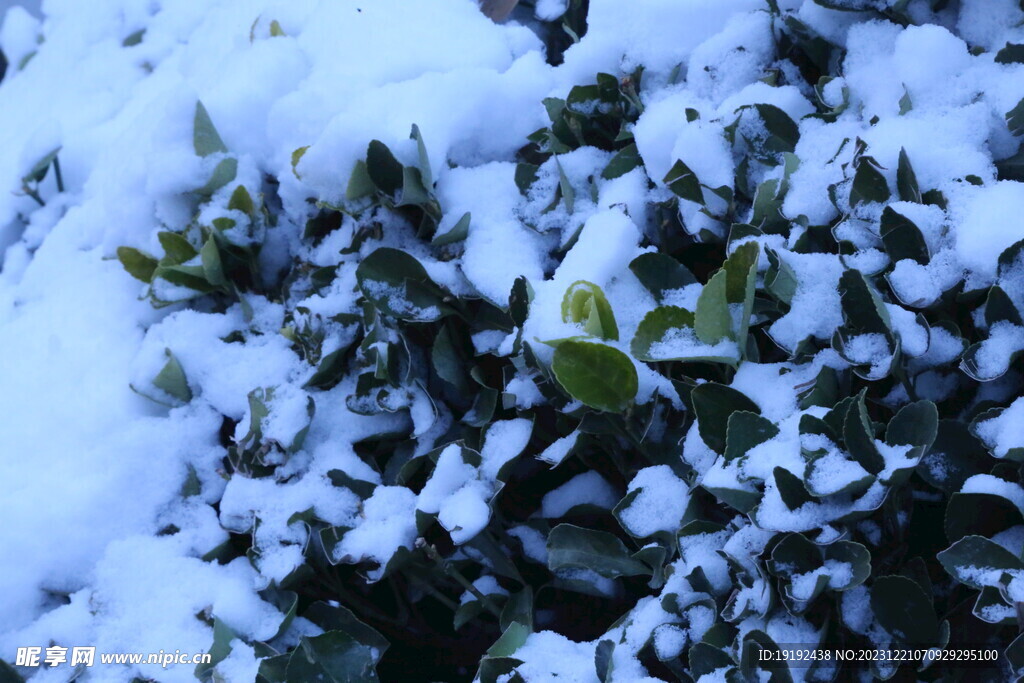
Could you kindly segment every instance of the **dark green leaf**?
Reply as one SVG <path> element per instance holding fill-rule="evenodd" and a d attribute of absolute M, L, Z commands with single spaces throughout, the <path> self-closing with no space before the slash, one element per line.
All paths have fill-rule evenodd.
<path fill-rule="evenodd" d="M 799 128 L 786 112 L 773 105 L 767 104 L 756 104 L 755 107 L 768 130 L 769 136 L 765 143 L 765 150 L 779 154 L 786 152 L 794 152 L 796 144 L 799 139 Z"/>
<path fill-rule="evenodd" d="M 901 148 L 899 158 L 897 173 L 897 188 L 901 200 L 910 202 L 923 203 L 920 189 L 913 169 L 905 149 Z"/>
<path fill-rule="evenodd" d="M 870 157 L 862 156 L 857 166 L 852 185 L 849 202 L 851 207 L 855 207 L 860 204 L 874 202 L 883 203 L 890 198 L 890 191 L 885 178 L 876 162 Z"/>
<path fill-rule="evenodd" d="M 649 252 L 639 256 L 630 263 L 629 268 L 637 278 L 655 297 L 659 302 L 663 297 L 666 291 L 682 288 L 698 282 L 688 269 L 672 257 L 660 252 Z"/>
<path fill-rule="evenodd" d="M 863 391 L 855 401 L 850 402 L 843 428 L 843 435 L 846 446 L 853 458 L 869 473 L 877 475 L 885 468 L 885 462 L 874 443 L 871 422 L 867 414 Z"/>
<path fill-rule="evenodd" d="M 773 438 L 779 434 L 779 428 L 769 420 L 755 413 L 746 411 L 735 411 L 728 417 L 726 446 L 724 454 L 725 460 L 729 461 L 744 455 L 751 449 Z"/>
<path fill-rule="evenodd" d="M 548 564 L 552 571 L 563 569 L 587 569 L 607 578 L 617 578 L 623 576 L 645 575 L 652 573 L 644 563 L 632 557 L 622 541 L 610 533 L 584 528 L 568 524 L 559 524 L 550 533 L 547 540 Z"/>
<path fill-rule="evenodd" d="M 993 494 L 956 492 L 951 495 L 946 508 L 944 523 L 946 537 L 950 543 L 972 535 L 991 537 L 1016 525 L 1024 524 L 1024 516 L 1014 502 L 1001 495 Z"/>
<path fill-rule="evenodd" d="M 430 279 L 426 271 L 417 259 L 408 253 L 397 249 L 381 247 L 362 260 L 356 270 L 356 277 L 363 295 L 385 314 L 402 320 L 420 322 L 436 320 L 446 314 L 448 308 L 442 300 L 442 292 Z"/>
<path fill-rule="evenodd" d="M 975 570 L 982 568 L 990 570 L 1024 570 L 1024 563 L 1018 557 L 995 542 L 980 536 L 973 535 L 962 538 L 947 549 L 937 554 L 937 558 L 949 574 L 962 583 L 975 588 L 981 588 L 984 584 L 979 582 Z"/>
<path fill-rule="evenodd" d="M 286 676 L 286 683 L 308 683 L 312 681 L 319 681 L 325 683 L 367 683 L 377 681 L 375 666 L 380 654 L 343 631 L 332 631 L 311 638 L 305 636 L 301 638 L 289 661 Z"/>
<path fill-rule="evenodd" d="M 705 203 L 700 183 L 696 176 L 682 160 L 677 160 L 663 180 L 670 190 L 678 197 L 701 204 Z"/>
<path fill-rule="evenodd" d="M 730 416 L 737 411 L 746 411 L 760 415 L 759 407 L 745 395 L 733 388 L 712 382 L 707 382 L 694 388 L 691 394 L 691 398 L 698 422 L 699 433 L 704 442 L 717 453 L 724 454 L 727 444 L 727 427 Z"/>
<path fill-rule="evenodd" d="M 900 643 L 906 643 L 928 647 L 936 645 L 939 641 L 939 625 L 930 596 L 914 580 L 898 575 L 877 577 L 871 588 L 871 607 L 877 621 L 882 627 Z"/>
<path fill-rule="evenodd" d="M 887 253 L 894 264 L 902 259 L 911 259 L 923 265 L 927 264 L 929 260 L 929 254 L 927 244 L 918 227 L 910 220 L 887 206 L 882 212 L 880 227 L 880 234 Z"/>
<path fill-rule="evenodd" d="M 776 486 L 784 503 L 790 510 L 794 510 L 811 501 L 812 499 L 801 478 L 795 475 L 788 470 L 781 467 L 775 467 L 773 471 Z"/>
<path fill-rule="evenodd" d="M 366 168 L 369 178 L 378 190 L 389 196 L 394 196 L 403 186 L 403 166 L 394 156 L 385 144 L 377 140 L 372 140 L 368 145 L 366 157 Z"/>
<path fill-rule="evenodd" d="M 1009 129 L 1013 135 L 1018 136 L 1024 133 L 1024 97 L 1010 111 L 1006 113 L 1006 118 Z"/>
<path fill-rule="evenodd" d="M 611 159 L 601 174 L 602 178 L 609 180 L 620 177 L 631 171 L 642 164 L 642 160 L 639 154 L 636 144 L 634 143 L 625 147 L 616 153 Z"/>

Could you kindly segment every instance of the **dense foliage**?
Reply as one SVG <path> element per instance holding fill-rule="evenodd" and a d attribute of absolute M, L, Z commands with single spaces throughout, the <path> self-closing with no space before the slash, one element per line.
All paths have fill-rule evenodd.
<path fill-rule="evenodd" d="M 219 311 L 240 303 L 250 323 L 252 294 L 285 306 L 283 333 L 301 359 L 314 368 L 297 397 L 269 387 L 250 393 L 247 432 L 225 420 L 225 476 L 288 480 L 314 410 L 313 396 L 346 382 L 345 409 L 364 415 L 409 414 L 355 444 L 358 457 L 380 475 L 380 484 L 331 469 L 330 481 L 362 498 L 364 516 L 415 515 L 416 543 L 380 558 L 344 551 L 347 532 L 308 510 L 293 510 L 304 561 L 264 593 L 289 616 L 302 616 L 326 630 L 280 655 L 264 645 L 263 679 L 299 681 L 324 671 L 333 680 L 398 679 L 415 666 L 426 677 L 458 677 L 475 668 L 482 681 L 517 680 L 518 649 L 531 631 L 554 630 L 575 640 L 598 640 L 594 671 L 602 681 L 613 680 L 612 652 L 624 647 L 651 676 L 684 681 L 724 668 L 728 681 L 755 674 L 758 650 L 777 648 L 764 623 L 794 619 L 791 633 L 846 647 L 994 645 L 1021 667 L 1016 637 L 1024 562 L 1004 540 L 1021 536 L 1021 446 L 996 446 L 997 421 L 1022 391 L 1016 344 L 1007 351 L 990 340 L 1021 331 L 1022 242 L 1000 255 L 997 282 L 980 290 L 949 283 L 934 301 L 907 301 L 888 276 L 906 258 L 926 266 L 932 250 L 904 203 L 944 210 L 943 192 L 917 183 L 911 158 L 902 153 L 893 186 L 860 138 L 829 192 L 838 216 L 824 226 L 781 214 L 800 132 L 791 117 L 773 104 L 742 106 L 721 124 L 737 162 L 735 183 L 711 188 L 678 159 L 663 180 L 670 192 L 648 207 L 643 253 L 627 265 L 655 302 L 628 339 L 621 336 L 615 309 L 598 284 L 571 282 L 560 304 L 562 321 L 579 329 L 571 338 L 541 339 L 526 333 L 534 297 L 531 281 L 520 277 L 504 301 L 436 283 L 422 263 L 456 260 L 474 218 L 448 216 L 437 196 L 419 129 L 412 130 L 420 159 L 408 166 L 375 140 L 349 179 L 344 204 L 311 204 L 301 246 L 286 264 L 266 255 L 266 235 L 281 218 L 273 178 L 238 183 L 236 164 L 200 103 L 195 118 L 195 152 L 222 155 L 207 186 L 196 192 L 196 218 L 183 233 L 162 232 L 163 255 L 120 249 L 127 271 L 149 284 L 154 306 L 189 299 L 198 310 Z M 644 167 L 630 130 L 642 110 L 643 70 L 605 75 L 545 103 L 551 122 L 521 149 L 515 179 L 541 235 L 549 212 L 568 222 L 600 184 Z M 824 254 L 838 257 L 842 322 L 828 339 L 808 337 L 793 348 L 774 342 L 769 328 L 789 311 L 802 282 L 791 262 Z M 772 9 L 779 56 L 798 68 L 765 75 L 772 86 L 800 77 L 819 93 L 815 117 L 833 121 L 846 107 L 822 94 L 842 56 L 795 18 Z M 788 385 L 798 398 L 795 413 L 768 418 L 736 379 L 751 363 L 770 368 L 755 380 Z M 593 472 L 609 491 L 629 491 L 611 510 L 584 495 L 555 514 L 537 515 L 550 491 Z M 170 402 L 187 402 L 193 393 L 188 379 L 171 353 L 148 390 Z M 327 314 L 302 306 L 305 297 L 338 287 L 358 288 L 358 308 Z M 258 569 L 264 549 L 257 529 L 236 536 L 206 559 L 223 562 L 244 552 Z M 799 447 L 784 466 L 758 448 L 796 425 Z M 681 224 L 679 203 L 689 201 L 726 230 L 692 233 Z M 344 245 L 336 262 L 323 265 L 302 257 L 329 238 Z M 570 177 L 559 158 L 584 149 L 601 162 Z M 660 376 L 657 393 L 638 402 L 637 361 Z M 576 220 L 575 233 L 551 243 L 551 271 L 575 244 L 584 225 Z M 276 409 L 295 411 L 297 401 L 308 418 L 270 435 Z M 667 303 L 668 293 L 698 285 L 693 309 Z M 269 331 L 251 324 L 224 340 L 244 344 Z M 806 674 L 825 681 L 838 674 L 833 664 L 818 663 Z M 652 596 L 665 615 L 644 629 Z M 889 679 L 897 666 L 876 661 L 870 673 Z M 941 664 L 916 674 L 926 679 L 950 675 Z M 1000 177 L 1017 178 L 1019 163 L 1001 164 Z M 867 219 L 857 208 L 868 203 L 885 207 Z M 906 25 L 910 18 L 891 8 L 881 14 Z M 983 484 L 964 491 L 964 482 L 979 474 Z M 300 175 L 302 148 L 292 158 Z"/>
<path fill-rule="evenodd" d="M 186 196 L 193 217 L 184 228 L 159 233 L 160 254 L 122 246 L 117 256 L 156 307 L 225 321 L 204 329 L 211 343 L 261 348 L 284 343 L 303 371 L 248 393 L 244 418 L 221 415 L 222 477 L 254 482 L 243 503 L 213 502 L 228 537 L 202 559 L 223 564 L 244 556 L 269 583 L 259 596 L 286 616 L 273 638 L 253 643 L 264 683 L 318 680 L 546 680 L 563 666 L 580 680 L 845 680 L 861 674 L 896 680 L 1010 680 L 1024 670 L 1020 607 L 1024 600 L 1024 443 L 1019 425 L 1024 417 L 1024 241 L 1006 248 L 988 280 L 939 267 L 953 240 L 946 188 L 921 181 L 912 155 L 901 149 L 896 167 L 883 167 L 866 140 L 854 134 L 825 154 L 832 218 L 823 223 L 782 210 L 795 175 L 809 163 L 797 153 L 804 127 L 778 103 L 742 104 L 723 116 L 686 107 L 679 112 L 693 128 L 713 129 L 734 170 L 725 184 L 673 157 L 666 173 L 653 170 L 633 133 L 645 109 L 648 79 L 641 65 L 627 73 L 606 73 L 543 103 L 551 123 L 524 140 L 516 159 L 511 219 L 529 230 L 544 255 L 541 277 L 519 276 L 503 297 L 463 276 L 466 242 L 485 218 L 449 207 L 471 190 L 441 192 L 419 127 L 402 150 L 371 140 L 339 200 L 311 196 L 300 211 L 281 202 L 281 182 L 230 151 L 202 102 L 195 107 L 194 148 L 210 167 L 209 182 Z M 842 79 L 843 50 L 771 0 L 766 2 L 775 49 L 760 79 L 768 86 L 813 93 L 815 110 L 802 117 L 826 125 L 857 117 Z M 758 652 L 819 643 L 842 648 L 998 648 L 1000 669 L 876 661 L 850 669 L 825 660 L 803 668 L 765 665 Z M 169 327 L 147 339 L 152 372 L 132 388 L 175 411 L 214 389 L 171 350 L 192 332 Z M 912 27 L 906 2 L 818 0 L 819 5 Z M 338 424 L 352 438 L 351 454 L 311 456 L 307 443 L 317 424 Z M 199 680 L 213 681 L 237 634 L 214 614 L 204 615 L 213 628 L 213 665 L 196 669 Z M 995 178 L 952 178 L 963 187 L 1024 180 L 1020 153 L 995 162 Z M 548 28 L 579 38 L 585 4 L 575 4 Z M 53 153 L 25 178 L 27 193 L 60 167 Z M 1000 121 L 1009 136 L 1024 135 L 1024 99 Z M 612 253 L 604 280 L 580 278 L 594 254 Z M 1007 45 L 994 59 L 1003 65 L 1024 62 L 1020 45 Z M 205 483 L 193 472 L 180 495 L 203 496 Z M 322 489 L 332 490 L 354 515 L 324 505 Z M 620 242 L 630 223 L 641 232 L 639 251 Z M 292 154 L 292 174 L 302 180 L 307 148 Z M 515 251 L 490 254 L 495 266 L 517 262 Z M 921 273 L 932 273 L 933 293 L 921 295 Z M 670 88 L 684 77 L 676 72 L 656 87 Z M 916 106 L 905 92 L 900 116 Z"/>

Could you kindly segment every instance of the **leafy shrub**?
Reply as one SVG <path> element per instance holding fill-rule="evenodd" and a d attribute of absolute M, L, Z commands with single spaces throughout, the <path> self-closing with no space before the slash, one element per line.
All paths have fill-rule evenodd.
<path fill-rule="evenodd" d="M 1024 599 L 1021 412 L 1022 241 L 1001 253 L 994 279 L 979 286 L 961 270 L 929 296 L 917 296 L 915 273 L 930 271 L 954 237 L 918 224 L 946 225 L 947 198 L 939 188 L 921 184 L 906 150 L 895 169 L 882 167 L 863 138 L 847 138 L 826 165 L 835 179 L 826 189 L 835 217 L 823 224 L 782 212 L 793 178 L 807 162 L 798 155 L 802 127 L 783 108 L 767 102 L 743 105 L 717 119 L 686 108 L 687 122 L 720 130 L 720 143 L 736 164 L 730 183 L 701 177 L 680 158 L 656 175 L 641 154 L 633 131 L 644 110 L 644 69 L 607 75 L 544 102 L 551 124 L 525 139 L 515 170 L 518 220 L 536 234 L 545 251 L 544 279 L 518 277 L 504 299 L 484 292 L 459 271 L 479 217 L 444 206 L 420 130 L 411 129 L 411 155 L 371 140 L 339 203 L 310 200 L 305 215 L 286 212 L 275 194 L 279 179 L 258 177 L 227 150 L 201 103 L 195 114 L 195 153 L 212 161 L 210 181 L 191 195 L 196 217 L 183 232 L 161 232 L 162 256 L 124 247 L 117 254 L 156 306 L 185 303 L 210 315 L 241 310 L 242 322 L 223 342 L 257 346 L 267 335 L 283 335 L 307 372 L 292 383 L 252 390 L 243 421 L 224 416 L 225 477 L 272 481 L 271 491 L 306 477 L 347 492 L 358 512 L 345 524 L 313 505 L 287 511 L 287 534 L 261 533 L 261 511 L 204 559 L 225 562 L 244 554 L 271 584 L 261 595 L 287 615 L 274 643 L 255 643 L 263 681 L 399 679 L 415 668 L 425 676 L 503 681 L 542 680 L 553 671 L 579 671 L 584 680 L 694 680 L 713 673 L 730 680 L 846 677 L 832 661 L 805 669 L 765 668 L 757 652 L 796 643 L 858 648 L 993 646 L 1007 653 L 999 678 L 1024 666 L 1018 607 Z M 766 84 L 818 93 L 812 118 L 824 125 L 856 116 L 839 81 L 840 48 L 770 1 L 778 67 L 764 75 Z M 348 460 L 321 473 L 302 450 L 312 424 L 344 419 L 343 410 L 365 417 Z M 616 248 L 615 234 L 632 219 L 642 232 L 642 249 L 600 283 L 572 277 L 571 254 Z M 169 346 L 161 370 L 139 392 L 170 405 L 186 404 L 205 389 L 175 357 Z M 905 3 L 818 3 L 913 25 Z M 603 189 L 631 179 L 648 191 L 641 218 L 626 201 L 604 206 Z M 235 634 L 214 618 L 214 665 L 196 671 L 211 681 Z M 276 225 L 305 226 L 298 243 L 268 245 Z M 1019 179 L 1019 155 L 997 163 L 999 179 Z M 898 674 L 898 663 L 875 661 L 869 671 L 882 680 Z M 259 322 L 268 305 L 284 308 L 279 330 Z M 1019 136 L 1022 102 L 1007 114 L 1007 131 Z M 944 668 L 921 666 L 917 679 L 941 679 Z M 293 173 L 302 178 L 305 147 L 292 156 Z M 327 243 L 341 253 L 331 261 L 313 255 Z"/>

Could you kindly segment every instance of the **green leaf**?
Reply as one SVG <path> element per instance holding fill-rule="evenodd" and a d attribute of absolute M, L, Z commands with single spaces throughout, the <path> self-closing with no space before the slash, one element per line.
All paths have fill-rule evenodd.
<path fill-rule="evenodd" d="M 196 154 L 202 158 L 216 153 L 227 153 L 228 150 L 218 133 L 205 107 L 201 101 L 197 101 L 194 116 L 193 144 Z"/>
<path fill-rule="evenodd" d="M 737 390 L 730 387 L 712 382 L 706 382 L 695 387 L 691 393 L 691 398 L 698 423 L 699 433 L 703 441 L 716 453 L 724 454 L 727 446 L 727 433 L 729 418 L 735 411 L 745 411 L 760 415 L 759 407 L 745 395 Z"/>
<path fill-rule="evenodd" d="M 910 445 L 914 448 L 908 453 L 906 457 L 919 457 L 929 449 L 935 441 L 938 431 L 938 412 L 934 402 L 922 400 L 907 405 L 900 409 L 894 417 L 889 422 L 885 437 L 885 442 L 890 445 Z"/>
<path fill-rule="evenodd" d="M 604 577 L 613 579 L 624 576 L 646 575 L 651 573 L 646 565 L 632 556 L 619 538 L 609 533 L 580 527 L 563 523 L 553 528 L 547 539 L 548 565 L 553 572 L 562 569 L 589 569 Z"/>
<path fill-rule="evenodd" d="M 228 203 L 228 210 L 237 210 L 249 216 L 253 216 L 255 209 L 254 203 L 252 197 L 246 187 L 240 183 L 232 193 Z"/>
<path fill-rule="evenodd" d="M 893 210 L 890 206 L 886 206 L 882 213 L 880 227 L 880 234 L 886 250 L 893 264 L 904 259 L 911 259 L 925 266 L 930 260 L 927 244 L 919 228 L 909 219 Z"/>
<path fill-rule="evenodd" d="M 871 563 L 871 553 L 864 545 L 851 541 L 842 540 L 824 547 L 824 559 L 847 564 L 851 567 L 851 576 L 849 581 L 842 586 L 833 589 L 839 591 L 848 590 L 864 583 L 871 575 L 872 570 Z"/>
<path fill-rule="evenodd" d="M 876 475 L 885 469 L 885 462 L 874 443 L 871 422 L 867 414 L 864 398 L 866 392 L 862 391 L 855 400 L 849 403 L 845 420 L 843 424 L 843 435 L 846 446 L 853 458 L 870 474 Z"/>
<path fill-rule="evenodd" d="M 346 187 L 345 198 L 350 201 L 359 199 L 369 196 L 375 192 L 376 186 L 370 175 L 366 162 L 362 160 L 358 160 L 355 164 Z"/>
<path fill-rule="evenodd" d="M 511 594 L 502 611 L 500 618 L 500 625 L 503 630 L 507 629 L 514 623 L 518 623 L 532 630 L 533 626 L 533 590 L 527 585 L 521 590 Z"/>
<path fill-rule="evenodd" d="M 487 655 L 491 657 L 507 657 L 515 653 L 526 641 L 531 632 L 528 626 L 519 622 L 514 622 L 509 625 L 498 639 L 487 651 Z"/>
<path fill-rule="evenodd" d="M 642 164 L 642 159 L 638 151 L 636 144 L 632 143 L 617 152 L 610 160 L 606 167 L 602 172 L 601 177 L 607 180 L 617 178 L 631 171 Z"/>
<path fill-rule="evenodd" d="M 769 267 L 765 275 L 765 287 L 770 294 L 784 303 L 790 304 L 798 286 L 798 279 L 794 270 L 772 249 L 766 247 L 766 252 L 769 262 Z"/>
<path fill-rule="evenodd" d="M 759 258 L 759 243 L 752 241 L 743 244 L 735 249 L 725 262 L 723 269 L 726 273 L 726 300 L 728 304 L 737 304 L 742 306 L 737 329 L 733 331 L 733 337 L 739 344 L 742 354 L 745 350 L 750 317 L 752 312 L 756 284 L 757 266 Z"/>
<path fill-rule="evenodd" d="M 779 434 L 779 429 L 774 423 L 756 413 L 741 410 L 733 412 L 728 418 L 727 427 L 726 447 L 723 455 L 727 462 L 744 455 L 751 449 L 773 438 Z"/>
<path fill-rule="evenodd" d="M 466 212 L 449 230 L 442 234 L 436 234 L 430 242 L 436 246 L 445 246 L 456 242 L 465 240 L 468 235 L 471 221 L 471 216 L 470 212 Z"/>
<path fill-rule="evenodd" d="M 967 478 L 976 474 L 987 473 L 991 467 L 988 453 L 980 440 L 970 433 L 967 426 L 958 420 L 946 419 L 939 421 L 935 443 L 917 467 L 917 472 L 925 481 L 949 495 L 959 491 Z"/>
<path fill-rule="evenodd" d="M 687 330 L 693 328 L 694 320 L 694 313 L 682 308 L 673 306 L 660 306 L 647 313 L 639 325 L 631 343 L 631 354 L 640 361 L 653 362 L 672 360 L 706 360 L 714 362 L 723 362 L 734 364 L 736 359 L 731 357 L 678 356 L 654 355 L 651 350 L 652 346 L 662 341 L 672 330 Z"/>
<path fill-rule="evenodd" d="M 291 157 L 291 169 L 296 178 L 302 180 L 297 170 L 297 167 L 303 157 L 310 147 L 308 145 L 297 148 L 293 151 Z M 356 163 L 362 163 L 361 161 Z"/>
<path fill-rule="evenodd" d="M 1018 326 L 1023 324 L 1020 313 L 1013 302 L 1003 289 L 997 285 L 993 285 L 990 289 L 984 305 L 985 323 L 990 326 L 1005 321 Z"/>
<path fill-rule="evenodd" d="M 588 333 L 603 339 L 618 340 L 619 336 L 614 314 L 608 301 L 600 287 L 590 282 L 579 280 L 570 285 L 563 296 L 561 307 L 562 321 L 568 323 L 584 324 L 585 329 Z"/>
<path fill-rule="evenodd" d="M 876 578 L 871 588 L 871 608 L 878 623 L 900 643 L 908 643 L 924 646 L 934 646 L 939 643 L 940 630 L 931 597 L 914 581 L 904 576 L 893 575 Z"/>
<path fill-rule="evenodd" d="M 195 257 L 198 253 L 185 237 L 178 233 L 163 231 L 158 234 L 158 238 L 165 253 L 163 261 L 172 265 L 179 265 L 188 261 Z"/>
<path fill-rule="evenodd" d="M 515 182 L 521 194 L 525 196 L 533 183 L 537 177 L 539 167 L 537 165 L 521 162 L 516 166 L 515 175 Z"/>
<path fill-rule="evenodd" d="M 998 179 L 1003 180 L 1011 180 L 1024 182 L 1024 146 L 1018 153 L 1009 158 L 995 161 L 995 165 L 998 173 Z"/>
<path fill-rule="evenodd" d="M 629 265 L 630 270 L 637 278 L 654 296 L 656 300 L 661 301 L 666 291 L 679 289 L 698 282 L 688 269 L 672 257 L 660 252 L 649 252 L 636 257 Z"/>
<path fill-rule="evenodd" d="M 182 367 L 179 362 L 169 349 L 164 349 L 168 360 L 152 382 L 155 387 L 184 403 L 189 402 L 192 398 L 192 393 Z"/>
<path fill-rule="evenodd" d="M 213 630 L 213 641 L 209 651 L 211 662 L 198 664 L 194 671 L 195 677 L 202 681 L 210 681 L 213 676 L 213 672 L 217 664 L 224 660 L 232 651 L 231 643 L 237 636 L 233 630 L 218 618 L 214 617 Z"/>
<path fill-rule="evenodd" d="M 437 285 L 431 281 L 426 271 L 416 258 L 404 251 L 386 247 L 381 247 L 362 260 L 356 270 L 356 278 L 363 295 L 385 314 L 398 319 L 414 322 L 423 322 L 436 320 L 445 315 L 449 310 L 442 300 L 443 293 Z"/>
<path fill-rule="evenodd" d="M 677 160 L 663 180 L 670 190 L 678 197 L 704 205 L 704 199 L 700 183 L 696 176 L 682 160 Z"/>
<path fill-rule="evenodd" d="M 980 536 L 972 535 L 961 539 L 936 556 L 948 573 L 958 581 L 974 588 L 980 588 L 986 584 L 981 583 L 973 570 L 977 568 L 1000 570 L 1024 570 L 1024 563 L 1018 557 L 995 542 Z"/>
<path fill-rule="evenodd" d="M 51 165 L 56 159 L 62 147 L 58 147 L 49 152 L 36 162 L 27 174 L 22 178 L 22 182 L 26 184 L 32 182 L 39 183 L 44 179 Z"/>
<path fill-rule="evenodd" d="M 609 412 L 623 412 L 633 403 L 638 389 L 638 377 L 633 363 L 624 353 L 608 345 L 581 341 L 568 341 L 559 345 L 555 351 L 552 363 L 552 369 L 558 382 L 572 397 L 593 408 Z"/>
<path fill-rule="evenodd" d="M 385 144 L 377 140 L 372 140 L 368 146 L 366 157 L 366 167 L 369 178 L 378 190 L 389 196 L 394 196 L 403 186 L 403 166 L 393 155 Z"/>
<path fill-rule="evenodd" d="M 1006 113 L 1006 118 L 1009 129 L 1013 135 L 1018 136 L 1024 133 L 1024 98 L 1022 98 L 1013 109 Z"/>
<path fill-rule="evenodd" d="M 419 128 L 416 124 L 412 124 L 410 138 L 416 141 L 418 154 L 418 167 L 424 184 L 428 189 L 433 187 L 434 184 L 432 176 L 432 172 L 426 147 Z"/>
<path fill-rule="evenodd" d="M 879 333 L 891 337 L 891 328 L 889 314 L 876 290 L 868 282 L 860 271 L 853 269 L 847 269 L 840 278 L 839 289 L 844 319 L 849 327 L 858 333 Z"/>
<path fill-rule="evenodd" d="M 923 203 L 922 197 L 916 176 L 909 159 L 904 148 L 901 148 L 899 158 L 897 173 L 897 188 L 901 200 L 918 203 Z"/>
<path fill-rule="evenodd" d="M 883 203 L 891 197 L 887 182 L 878 165 L 873 158 L 866 156 L 861 156 L 853 180 L 849 201 L 851 207 L 855 207 L 859 204 L 872 202 Z"/>
<path fill-rule="evenodd" d="M 913 103 L 909 93 L 904 85 L 904 93 L 899 102 L 899 116 L 903 116 L 913 110 Z"/>
<path fill-rule="evenodd" d="M 145 283 L 150 283 L 157 267 L 157 260 L 135 248 L 122 246 L 117 248 L 117 256 L 123 267 L 131 276 Z"/>
<path fill-rule="evenodd" d="M 732 321 L 727 300 L 728 274 L 723 268 L 713 276 L 703 288 L 697 302 L 694 320 L 694 330 L 698 339 L 703 343 L 713 345 L 726 338 L 732 336 Z"/>
<path fill-rule="evenodd" d="M 361 643 L 344 631 L 331 631 L 318 636 L 300 638 L 299 644 L 294 650 L 287 666 L 286 683 L 307 683 L 314 681 L 325 683 L 353 683 L 374 682 L 378 680 L 375 669 L 379 654 L 373 648 Z"/>
<path fill-rule="evenodd" d="M 970 536 L 980 536 L 991 537 L 1016 525 L 1024 523 L 1024 516 L 1014 502 L 1003 496 L 994 494 L 956 492 L 950 496 L 946 509 L 944 524 L 946 538 L 951 542 Z"/>
<path fill-rule="evenodd" d="M 200 251 L 200 256 L 204 275 L 206 280 L 215 287 L 224 287 L 229 283 L 224 273 L 220 252 L 212 234 L 203 245 Z"/>
<path fill-rule="evenodd" d="M 802 479 L 784 468 L 776 466 L 773 470 L 774 480 L 783 502 L 789 510 L 794 510 L 813 500 L 807 490 Z"/>
<path fill-rule="evenodd" d="M 270 33 L 271 37 L 281 37 L 286 36 L 286 34 L 281 27 L 277 20 L 272 20 L 270 24 Z"/>
<path fill-rule="evenodd" d="M 122 47 L 132 47 L 141 43 L 146 31 L 143 29 L 139 29 L 125 37 L 122 43 Z"/>
<path fill-rule="evenodd" d="M 783 655 L 782 650 L 766 632 L 758 629 L 752 629 L 743 636 L 740 660 L 740 672 L 742 679 L 747 681 L 762 680 L 767 680 L 773 683 L 793 683 L 793 678 L 788 667 L 780 667 L 766 662 L 780 662 Z"/>
<path fill-rule="evenodd" d="M 754 106 L 767 128 L 769 135 L 764 145 L 766 151 L 778 154 L 789 152 L 794 152 L 796 144 L 799 139 L 799 128 L 789 115 L 774 105 L 766 104 L 755 104 Z"/>
<path fill-rule="evenodd" d="M 153 273 L 153 279 L 159 278 L 176 285 L 194 290 L 198 293 L 208 293 L 215 290 L 207 280 L 202 265 L 192 266 L 169 266 L 159 265 Z"/>
<path fill-rule="evenodd" d="M 237 160 L 233 157 L 228 157 L 220 160 L 215 167 L 210 179 L 201 187 L 196 189 L 195 193 L 203 197 L 210 197 L 218 190 L 226 185 L 235 179 L 237 175 Z"/>
<path fill-rule="evenodd" d="M 594 664 L 598 679 L 602 683 L 612 683 L 611 677 L 614 669 L 614 662 L 613 653 L 615 646 L 615 641 L 608 639 L 602 639 L 597 645 L 595 649 L 595 659 Z"/>

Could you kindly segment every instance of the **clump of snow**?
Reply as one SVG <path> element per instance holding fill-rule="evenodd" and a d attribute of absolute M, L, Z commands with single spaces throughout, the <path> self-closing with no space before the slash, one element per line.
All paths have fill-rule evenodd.
<path fill-rule="evenodd" d="M 678 528 L 688 505 L 690 494 L 685 482 L 676 477 L 668 465 L 660 465 L 640 469 L 627 486 L 627 494 L 639 491 L 630 504 L 619 512 L 619 519 L 627 530 L 636 537 L 646 537 L 660 531 L 675 532 Z"/>
<path fill-rule="evenodd" d="M 997 417 L 977 422 L 975 429 L 977 434 L 993 452 L 996 457 L 1005 457 L 1011 449 L 1024 448 L 1024 398 L 1018 398 Z"/>
<path fill-rule="evenodd" d="M 573 508 L 580 505 L 586 505 L 609 509 L 617 503 L 620 497 L 613 487 L 598 472 L 591 470 L 575 476 L 567 482 L 545 494 L 542 500 L 540 516 L 544 518 L 556 518 L 564 516 Z"/>

